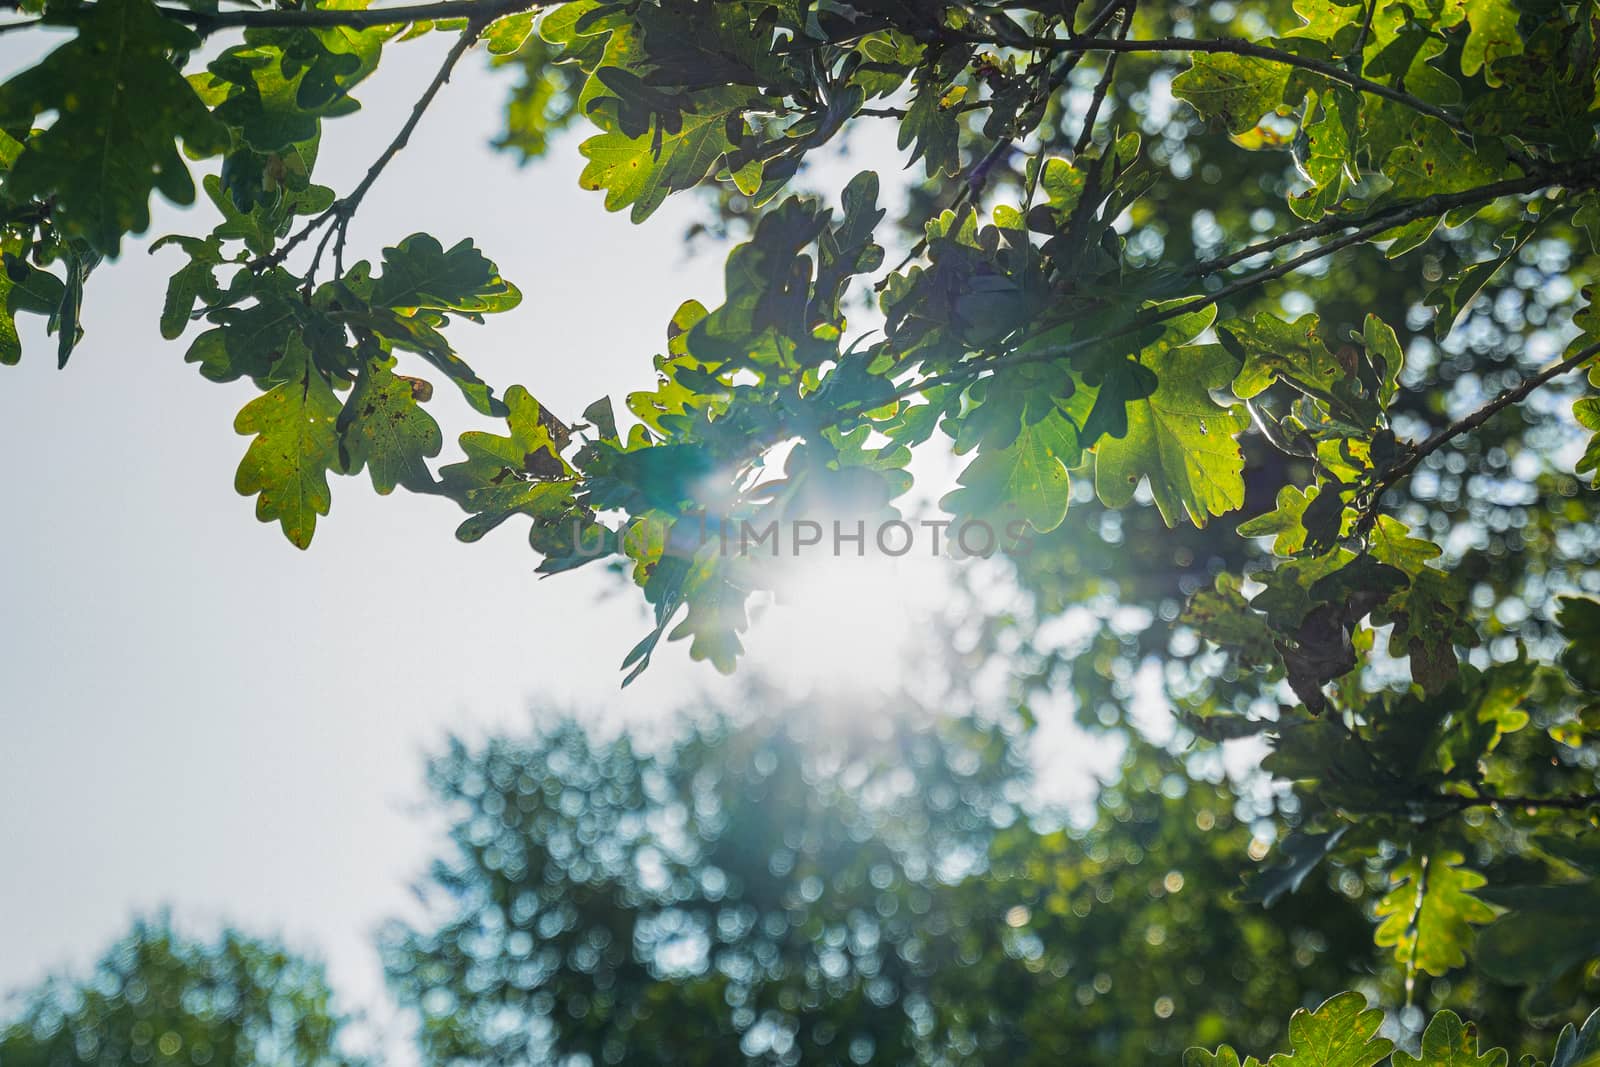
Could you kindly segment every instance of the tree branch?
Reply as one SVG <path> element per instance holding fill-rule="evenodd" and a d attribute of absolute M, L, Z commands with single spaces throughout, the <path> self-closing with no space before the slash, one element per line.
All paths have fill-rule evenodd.
<path fill-rule="evenodd" d="M 958 212 L 980 192 L 990 170 L 1024 132 L 1014 126 L 992 146 L 979 162 L 969 168 L 968 179 L 963 185 L 952 202 L 950 210 Z M 1071 55 L 1057 70 L 1049 74 L 1031 96 L 1028 104 L 1018 109 L 1017 116 L 1023 115 L 1043 101 L 1047 100 L 1059 90 L 1080 60 L 1083 52 Z M 1129 0 L 1109 0 L 1091 19 L 1085 33 L 1091 36 L 1105 28 Z M 928 240 L 923 236 L 912 247 L 891 273 L 898 272 L 926 250 Z M 997 40 L 983 39 L 977 43 L 1004 43 Z"/>
<path fill-rule="evenodd" d="M 252 262 L 249 266 L 257 271 L 277 266 L 316 229 L 332 221 L 331 226 L 318 245 L 306 277 L 308 289 L 330 239 L 334 237 L 335 270 L 338 276 L 343 276 L 343 251 L 348 224 L 363 199 L 387 166 L 406 145 L 428 107 L 448 80 L 460 59 L 478 38 L 492 16 L 480 16 L 473 19 L 452 45 L 436 74 L 414 105 L 405 123 L 393 139 L 369 168 L 362 180 L 350 194 L 340 199 L 316 216 L 278 248 Z"/>
<path fill-rule="evenodd" d="M 1482 807 L 1504 807 L 1537 810 L 1553 810 L 1582 811 L 1600 806 L 1600 793 L 1578 793 L 1549 797 L 1534 797 L 1513 795 L 1501 796 L 1489 794 L 1475 793 L 1470 795 L 1448 795 L 1436 797 L 1438 801 L 1451 804 L 1461 810 Z"/>
<path fill-rule="evenodd" d="M 1214 291 L 1134 318 L 1121 327 L 1092 337 L 1077 339 L 1051 349 L 1026 353 L 1013 353 L 967 362 L 948 372 L 904 384 L 892 396 L 899 400 L 925 389 L 970 380 L 988 370 L 1057 359 L 1186 313 L 1206 308 L 1409 221 L 1509 195 L 1534 192 L 1552 184 L 1584 189 L 1600 185 L 1600 160 L 1585 159 L 1526 178 L 1499 182 L 1454 194 L 1439 194 L 1385 209 L 1357 219 L 1343 218 L 1315 224 L 1234 254 L 1198 265 L 1208 274 L 1246 258 L 1304 239 L 1304 235 L 1324 235 L 1354 226 L 1349 232 L 1276 265 L 1247 274 Z"/>
<path fill-rule="evenodd" d="M 1096 85 L 1078 138 L 1074 145 L 1074 157 L 1081 156 L 1092 143 L 1093 131 L 1101 108 L 1114 78 L 1118 53 L 1113 53 L 1108 56 L 1102 76 Z M 1130 0 L 1117 34 L 1118 39 L 1125 39 L 1132 27 L 1134 0 Z"/>
<path fill-rule="evenodd" d="M 1420 921 L 1428 890 L 1429 872 L 1429 857 L 1425 853 L 1418 859 L 1418 874 L 1413 888 L 1415 894 L 1413 906 L 1406 929 L 1406 936 L 1411 942 L 1410 949 L 1406 963 L 1405 985 L 1407 1009 L 1412 1006 L 1417 968 L 1417 960 L 1420 947 Z"/>
<path fill-rule="evenodd" d="M 1352 72 L 1359 75 L 1364 65 L 1364 51 L 1373 23 L 1377 6 L 1377 0 L 1368 0 L 1366 7 L 1366 12 L 1356 41 L 1347 60 Z"/>
<path fill-rule="evenodd" d="M 1188 53 L 1231 54 L 1261 59 L 1313 72 L 1363 92 L 1382 97 L 1440 120 L 1459 132 L 1467 132 L 1462 120 L 1445 110 L 1406 92 L 1366 78 L 1330 63 L 1234 38 L 1191 39 L 1183 38 L 1166 38 L 1125 40 L 1090 36 L 1061 38 L 1029 38 L 1021 42 L 968 32 L 950 31 L 958 39 L 997 46 L 1030 48 L 1057 53 L 1079 53 L 1093 51 L 1140 53 Z"/>
<path fill-rule="evenodd" d="M 1528 177 L 1505 180 L 1451 194 L 1435 194 L 1417 201 L 1395 205 L 1358 217 L 1336 216 L 1303 226 L 1228 254 L 1195 263 L 1184 272 L 1192 277 L 1202 277 L 1220 272 L 1251 258 L 1290 245 L 1327 236 L 1352 227 L 1360 227 L 1369 222 L 1388 221 L 1387 229 L 1433 214 L 1443 214 L 1456 208 L 1486 203 L 1502 196 L 1532 193 L 1549 186 L 1594 180 L 1600 159 L 1578 161 L 1561 168 L 1543 169 Z"/>
<path fill-rule="evenodd" d="M 265 9 L 209 12 L 187 8 L 165 6 L 158 8 L 165 17 L 192 26 L 202 35 L 230 28 L 326 28 L 339 27 L 361 29 L 429 21 L 465 20 L 487 22 L 504 16 L 547 6 L 552 0 L 439 0 L 435 2 L 380 8 L 350 9 Z"/>
<path fill-rule="evenodd" d="M 1377 477 L 1372 486 L 1367 504 L 1355 529 L 1356 535 L 1364 535 L 1377 520 L 1382 494 L 1413 473 L 1424 459 L 1458 437 L 1479 427 L 1505 408 L 1520 402 L 1537 389 L 1551 381 L 1576 369 L 1600 353 L 1600 343 L 1590 345 L 1526 378 L 1516 386 L 1502 392 L 1485 406 L 1442 429 L 1411 450 L 1404 460 L 1389 467 Z"/>

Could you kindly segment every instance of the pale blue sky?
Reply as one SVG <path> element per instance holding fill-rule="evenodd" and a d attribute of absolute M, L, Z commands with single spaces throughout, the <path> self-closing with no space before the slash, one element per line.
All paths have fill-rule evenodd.
<path fill-rule="evenodd" d="M 25 360 L 0 381 L 0 450 L 10 458 L 0 553 L 0 991 L 37 978 L 47 968 L 84 961 L 126 922 L 130 909 L 168 904 L 195 920 L 226 915 L 325 951 L 340 985 L 364 998 L 377 992 L 371 925 L 410 906 L 405 881 L 420 869 L 435 838 L 416 813 L 421 755 L 449 732 L 525 723 L 529 702 L 604 706 L 617 715 L 670 707 L 716 677 L 672 648 L 637 685 L 619 694 L 617 664 L 643 630 L 636 597 L 597 598 L 612 587 L 599 570 L 541 582 L 517 524 L 472 547 L 452 539 L 460 511 L 444 500 L 374 495 L 365 479 L 335 479 L 333 506 L 309 553 L 296 551 L 231 488 L 245 443 L 231 425 L 251 386 L 210 384 L 182 360 L 186 342 L 164 342 L 155 321 L 177 253 L 148 256 L 146 238 L 90 280 L 83 342 L 62 373 L 35 317 L 24 318 Z M 682 239 L 695 205 L 668 205 L 647 227 L 634 227 L 577 187 L 575 142 L 564 143 L 550 164 L 523 168 L 489 149 L 509 82 L 470 58 L 366 202 L 352 230 L 352 252 L 367 255 L 415 230 L 476 239 L 527 295 L 521 307 L 483 327 L 457 327 L 457 345 L 490 382 L 523 382 L 560 412 L 649 384 L 666 321 L 679 300 L 721 292 L 719 250 L 691 256 Z M 367 111 L 330 128 L 319 177 L 349 189 L 398 126 L 437 62 L 443 41 L 404 45 L 359 94 Z M 433 405 L 448 434 L 473 422 L 446 383 Z M 210 222 L 162 204 L 151 233 L 209 228 Z M 24 62 L 16 35 L 5 37 L 0 69 L 13 72 Z"/>

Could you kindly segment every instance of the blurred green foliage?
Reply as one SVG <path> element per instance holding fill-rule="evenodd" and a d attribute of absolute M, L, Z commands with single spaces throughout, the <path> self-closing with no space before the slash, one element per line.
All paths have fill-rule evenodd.
<path fill-rule="evenodd" d="M 396 994 L 419 1013 L 426 1062 L 560 1062 L 577 1054 L 596 1064 L 901 1063 L 1141 1064 L 1224 1038 L 1259 1045 L 1279 1037 L 1289 1013 L 1376 969 L 1370 936 L 1357 899 L 1319 885 L 1269 914 L 1232 898 L 1251 833 L 1228 786 L 1187 776 L 1180 760 L 1135 739 L 1116 783 L 1089 812 L 1039 811 L 1014 726 L 932 715 L 908 701 L 886 707 L 811 707 L 746 722 L 716 716 L 659 752 L 641 752 L 626 738 L 598 743 L 576 724 L 473 748 L 458 744 L 432 766 L 431 782 L 453 818 L 452 853 L 430 876 L 440 925 L 389 930 L 383 954 Z"/>
<path fill-rule="evenodd" d="M 359 1067 L 364 1061 L 341 1051 L 340 1033 L 347 1020 L 332 1008 L 332 994 L 320 965 L 292 954 L 279 945 L 228 931 L 213 941 L 194 940 L 180 933 L 164 918 L 136 921 L 130 931 L 107 950 L 87 980 L 51 979 L 25 997 L 20 1016 L 0 1026 L 0 1063 L 8 1067 L 126 1067 L 131 1064 L 169 1067 Z"/>

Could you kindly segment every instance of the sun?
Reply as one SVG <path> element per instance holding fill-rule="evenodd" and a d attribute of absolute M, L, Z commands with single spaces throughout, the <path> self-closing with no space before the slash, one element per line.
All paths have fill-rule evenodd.
<path fill-rule="evenodd" d="M 936 558 L 832 555 L 798 559 L 784 567 L 778 591 L 753 610 L 747 661 L 778 685 L 813 695 L 887 693 L 906 682 L 912 652 L 947 592 L 948 576 L 941 565 L 950 561 Z"/>

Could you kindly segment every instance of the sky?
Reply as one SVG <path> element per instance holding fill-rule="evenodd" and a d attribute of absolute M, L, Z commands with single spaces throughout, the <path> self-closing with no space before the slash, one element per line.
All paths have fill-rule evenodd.
<path fill-rule="evenodd" d="M 528 727 L 530 708 L 626 723 L 649 720 L 731 686 L 671 644 L 632 688 L 618 690 L 620 660 L 646 629 L 641 599 L 596 567 L 541 582 L 518 523 L 473 546 L 455 542 L 456 506 L 437 498 L 375 495 L 365 477 L 333 479 L 334 503 L 307 553 L 296 550 L 231 487 L 246 441 L 232 430 L 233 414 L 255 394 L 249 383 L 211 384 L 182 360 L 187 341 L 163 341 L 156 319 L 178 252 L 147 253 L 155 235 L 209 230 L 209 206 L 183 211 L 158 200 L 150 232 L 89 281 L 83 340 L 63 372 L 36 316 L 23 317 L 24 362 L 0 374 L 0 452 L 9 457 L 0 550 L 0 996 L 52 973 L 82 970 L 136 913 L 170 907 L 182 925 L 202 933 L 229 919 L 322 957 L 346 1002 L 381 1019 L 386 1009 L 371 934 L 386 917 L 416 914 L 410 888 L 441 842 L 421 789 L 422 760 L 449 735 Z M 352 260 L 418 231 L 477 241 L 526 297 L 516 311 L 452 331 L 459 349 L 490 383 L 522 383 L 559 413 L 650 385 L 668 319 L 685 297 L 720 303 L 722 246 L 684 241 L 701 208 L 682 196 L 638 227 L 577 186 L 576 138 L 561 138 L 547 161 L 524 167 L 490 149 L 510 82 L 475 56 L 464 63 L 362 206 L 350 233 Z M 937 601 L 938 566 L 907 561 L 887 569 L 831 571 L 803 584 L 802 603 L 772 612 L 751 637 L 753 668 L 856 685 L 890 685 L 872 672 Z M 403 121 L 448 42 L 425 40 L 396 48 L 358 94 L 365 111 L 328 128 L 317 176 L 337 189 L 350 189 Z M 447 435 L 481 424 L 444 384 L 431 407 Z M 10 75 L 40 54 L 23 34 L 0 40 L 0 71 Z M 840 612 L 845 596 L 867 591 L 880 610 Z M 839 185 L 859 163 L 837 165 Z"/>
<path fill-rule="evenodd" d="M 429 856 L 436 828 L 419 812 L 421 761 L 448 733 L 526 726 L 529 705 L 637 715 L 675 706 L 718 680 L 675 646 L 627 692 L 618 691 L 620 659 L 645 630 L 636 597 L 623 596 L 598 568 L 542 582 L 516 523 L 473 546 L 455 542 L 456 505 L 400 492 L 380 499 L 363 477 L 334 479 L 334 504 L 307 553 L 296 550 L 231 487 L 246 442 L 231 426 L 253 387 L 210 383 L 182 361 L 186 343 L 162 340 L 156 318 L 178 252 L 147 253 L 149 238 L 175 228 L 202 233 L 212 222 L 160 202 L 150 233 L 90 280 L 84 340 L 62 372 L 37 317 L 23 319 L 25 358 L 0 383 L 0 448 L 10 459 L 0 543 L 0 989 L 88 960 L 137 910 L 166 905 L 200 923 L 229 915 L 324 952 L 337 984 L 363 999 L 377 992 L 372 925 L 411 906 L 406 886 Z M 557 411 L 577 412 L 598 396 L 647 386 L 673 308 L 689 294 L 712 299 L 721 291 L 719 250 L 694 254 L 682 240 L 695 207 L 671 204 L 640 228 L 578 188 L 575 144 L 568 138 L 550 163 L 522 168 L 490 148 L 509 81 L 478 59 L 466 62 L 364 204 L 351 232 L 351 252 L 369 255 L 415 231 L 475 239 L 526 295 L 521 307 L 483 327 L 457 326 L 459 348 L 490 382 L 523 382 Z M 318 176 L 348 190 L 399 125 L 437 63 L 440 41 L 400 47 L 360 94 L 365 112 L 331 127 Z M 432 406 L 448 434 L 472 424 L 445 385 Z M 15 72 L 24 60 L 10 35 L 0 69 Z"/>

